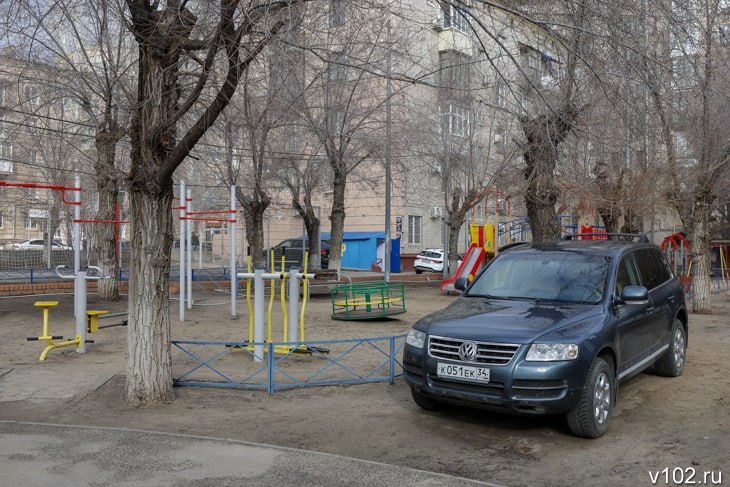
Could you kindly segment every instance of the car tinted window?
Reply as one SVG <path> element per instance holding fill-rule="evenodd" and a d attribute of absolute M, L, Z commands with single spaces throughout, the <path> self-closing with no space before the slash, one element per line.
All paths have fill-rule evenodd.
<path fill-rule="evenodd" d="M 661 252 L 657 249 L 647 249 L 639 249 L 635 254 L 636 258 L 641 274 L 644 286 L 649 289 L 653 289 L 667 281 L 671 278 L 668 268 L 665 264 Z"/>
<path fill-rule="evenodd" d="M 484 295 L 509 298 L 527 298 L 574 302 L 596 303 L 601 300 L 605 286 L 610 260 L 604 257 L 572 252 L 540 252 L 530 253 L 504 253 L 492 262 L 471 287 L 467 295 Z"/>

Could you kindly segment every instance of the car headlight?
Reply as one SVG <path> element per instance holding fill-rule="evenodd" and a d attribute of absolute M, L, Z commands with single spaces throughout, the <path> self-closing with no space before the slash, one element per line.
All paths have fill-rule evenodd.
<path fill-rule="evenodd" d="M 406 340 L 406 343 L 411 346 L 418 348 L 423 348 L 425 343 L 426 335 L 425 333 L 415 329 L 411 329 L 408 333 Z"/>
<path fill-rule="evenodd" d="M 531 346 L 527 354 L 526 359 L 528 361 L 560 361 L 575 360 L 578 356 L 578 345 L 574 344 L 552 343 L 536 343 Z"/>

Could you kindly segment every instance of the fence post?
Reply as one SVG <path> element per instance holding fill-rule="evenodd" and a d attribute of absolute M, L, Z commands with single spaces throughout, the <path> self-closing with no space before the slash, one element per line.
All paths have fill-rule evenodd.
<path fill-rule="evenodd" d="M 274 353 L 274 343 L 268 343 L 268 358 L 267 367 L 268 371 L 267 384 L 267 388 L 268 394 L 273 394 L 274 390 L 274 364 L 275 360 Z"/>
<path fill-rule="evenodd" d="M 395 376 L 395 337 L 391 336 L 389 340 L 390 341 L 389 366 L 389 380 L 390 384 L 394 384 Z"/>

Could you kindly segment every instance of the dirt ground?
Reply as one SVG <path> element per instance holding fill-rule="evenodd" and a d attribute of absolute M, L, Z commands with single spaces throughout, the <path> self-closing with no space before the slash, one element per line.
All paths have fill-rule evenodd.
<path fill-rule="evenodd" d="M 713 295 L 713 315 L 691 315 L 687 366 L 683 377 L 670 379 L 646 373 L 622 384 L 610 432 L 596 441 L 573 438 L 562 417 L 516 417 L 454 407 L 437 413 L 421 411 L 412 401 L 405 381 L 289 390 L 269 395 L 265 392 L 214 388 L 178 387 L 173 404 L 133 409 L 123 402 L 126 328 L 116 327 L 99 332 L 85 355 L 68 348 L 51 351 L 45 363 L 37 361 L 43 345 L 25 339 L 41 332 L 41 312 L 31 304 L 40 299 L 57 299 L 62 303 L 51 312 L 51 333 L 72 335 L 72 296 L 0 299 L 0 420 L 121 427 L 227 438 L 324 452 L 455 475 L 511 486 L 676 485 L 691 480 L 698 484 L 730 479 L 730 387 L 727 352 L 730 347 L 730 295 Z M 313 297 L 306 310 L 307 340 L 384 336 L 405 333 L 416 319 L 451 302 L 456 296 L 442 295 L 434 285 L 413 284 L 406 287 L 407 312 L 388 321 L 332 321 L 329 297 Z M 232 320 L 225 294 L 202 294 L 184 323 L 177 321 L 178 302 L 170 303 L 174 339 L 239 339 L 247 334 L 248 319 L 245 301 L 238 301 L 239 319 Z M 89 296 L 89 309 L 125 310 L 126 302 L 101 305 L 95 296 Z"/>

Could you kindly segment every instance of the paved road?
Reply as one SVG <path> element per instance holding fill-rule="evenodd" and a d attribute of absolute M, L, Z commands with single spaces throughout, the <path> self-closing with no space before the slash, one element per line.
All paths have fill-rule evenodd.
<path fill-rule="evenodd" d="M 338 456 L 216 438 L 150 432 L 118 428 L 104 428 L 2 421 L 0 425 L 0 469 L 3 485 L 22 487 L 51 485 L 55 487 L 108 486 L 122 487 L 133 486 L 243 486 L 260 487 L 275 486 L 320 487 L 337 486 L 360 487 L 417 486 L 422 487 L 491 486 L 498 485 Z"/>

